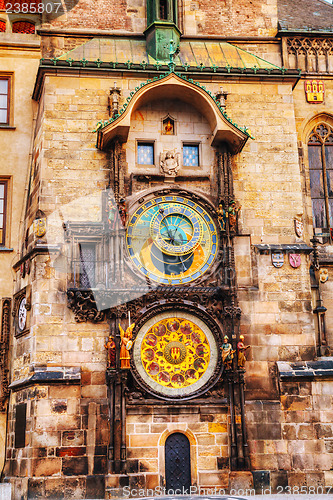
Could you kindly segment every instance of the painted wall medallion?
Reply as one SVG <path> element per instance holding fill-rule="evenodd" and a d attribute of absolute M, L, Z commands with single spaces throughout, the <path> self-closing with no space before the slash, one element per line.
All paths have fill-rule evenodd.
<path fill-rule="evenodd" d="M 126 236 L 127 247 L 131 260 L 143 275 L 156 282 L 167 284 L 178 285 L 191 282 L 203 275 L 212 265 L 218 251 L 218 240 L 216 226 L 210 215 L 199 204 L 180 196 L 163 196 L 151 200 L 141 205 L 129 219 Z"/>
<path fill-rule="evenodd" d="M 306 99 L 308 103 L 322 103 L 324 100 L 324 84 L 322 80 L 306 80 L 305 83 L 305 89 Z"/>
<path fill-rule="evenodd" d="M 27 316 L 26 301 L 26 297 L 23 297 L 20 302 L 18 310 L 18 319 L 17 326 L 19 331 L 21 332 L 25 329 L 26 325 Z"/>
<path fill-rule="evenodd" d="M 216 341 L 211 331 L 201 319 L 193 315 L 179 311 L 172 311 L 163 313 L 152 318 L 140 329 L 135 342 L 133 356 L 135 366 L 141 378 L 156 392 L 166 396 L 186 396 L 196 391 L 205 385 L 212 375 L 216 367 L 218 356 Z"/>
<path fill-rule="evenodd" d="M 303 238 L 304 230 L 304 225 L 302 220 L 297 218 L 295 218 L 294 221 L 294 225 L 296 236 L 299 238 Z"/>
<path fill-rule="evenodd" d="M 272 253 L 272 262 L 273 266 L 277 268 L 281 268 L 284 264 L 284 253 L 282 252 L 278 252 L 276 253 Z"/>
<path fill-rule="evenodd" d="M 299 254 L 290 253 L 289 256 L 289 262 L 292 268 L 298 268 L 301 264 L 301 255 Z"/>
<path fill-rule="evenodd" d="M 328 269 L 326 268 L 320 268 L 319 273 L 319 279 L 321 283 L 325 283 L 328 280 L 329 276 Z"/>

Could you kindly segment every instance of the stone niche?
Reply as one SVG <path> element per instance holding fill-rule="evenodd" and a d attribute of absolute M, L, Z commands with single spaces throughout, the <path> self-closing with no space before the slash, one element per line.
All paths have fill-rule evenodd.
<path fill-rule="evenodd" d="M 210 175 L 214 159 L 214 152 L 210 145 L 211 131 L 208 121 L 196 108 L 178 99 L 172 100 L 166 99 L 153 101 L 144 105 L 135 111 L 132 116 L 131 125 L 126 146 L 126 155 L 128 164 L 129 174 L 147 173 L 160 174 L 160 155 L 170 150 L 180 154 L 180 168 L 176 175 Z M 140 165 L 137 161 L 137 145 L 141 143 L 153 143 L 154 151 L 154 164 L 148 165 Z M 183 144 L 188 145 L 199 145 L 199 165 L 195 167 L 184 166 L 183 157 Z M 172 115 L 175 123 L 175 134 L 164 134 L 163 119 L 167 114 Z"/>

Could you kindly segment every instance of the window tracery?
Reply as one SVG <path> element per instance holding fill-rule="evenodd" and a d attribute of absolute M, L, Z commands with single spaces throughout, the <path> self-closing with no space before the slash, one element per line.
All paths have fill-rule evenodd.
<path fill-rule="evenodd" d="M 313 128 L 308 141 L 308 148 L 310 183 L 313 217 L 313 224 L 315 228 L 326 228 L 333 227 L 333 127 L 326 123 L 319 123 Z"/>

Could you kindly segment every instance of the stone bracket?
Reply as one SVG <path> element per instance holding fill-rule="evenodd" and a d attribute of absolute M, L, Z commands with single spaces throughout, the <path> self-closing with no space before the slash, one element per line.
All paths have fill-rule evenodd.
<path fill-rule="evenodd" d="M 279 378 L 282 380 L 289 379 L 296 379 L 303 378 L 312 379 L 333 378 L 333 358 L 329 358 L 325 359 L 323 358 L 315 361 L 308 361 L 292 362 L 278 361 L 277 364 Z"/>
<path fill-rule="evenodd" d="M 26 378 L 17 380 L 11 383 L 9 387 L 12 391 L 18 390 L 25 386 L 38 384 L 53 383 L 80 384 L 81 380 L 81 367 L 34 367 L 33 373 Z"/>

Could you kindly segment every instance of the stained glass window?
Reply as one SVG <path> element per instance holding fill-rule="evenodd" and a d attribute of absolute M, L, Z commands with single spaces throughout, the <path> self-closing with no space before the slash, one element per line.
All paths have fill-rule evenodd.
<path fill-rule="evenodd" d="M 153 143 L 138 143 L 137 156 L 137 163 L 141 165 L 154 165 L 154 147 Z"/>
<path fill-rule="evenodd" d="M 313 218 L 313 224 L 315 228 L 324 228 L 333 227 L 333 128 L 326 124 L 322 124 L 316 125 L 311 134 L 308 144 L 309 171 Z"/>
<path fill-rule="evenodd" d="M 198 166 L 199 164 L 199 146 L 197 145 L 183 145 L 183 165 L 186 166 Z"/>

